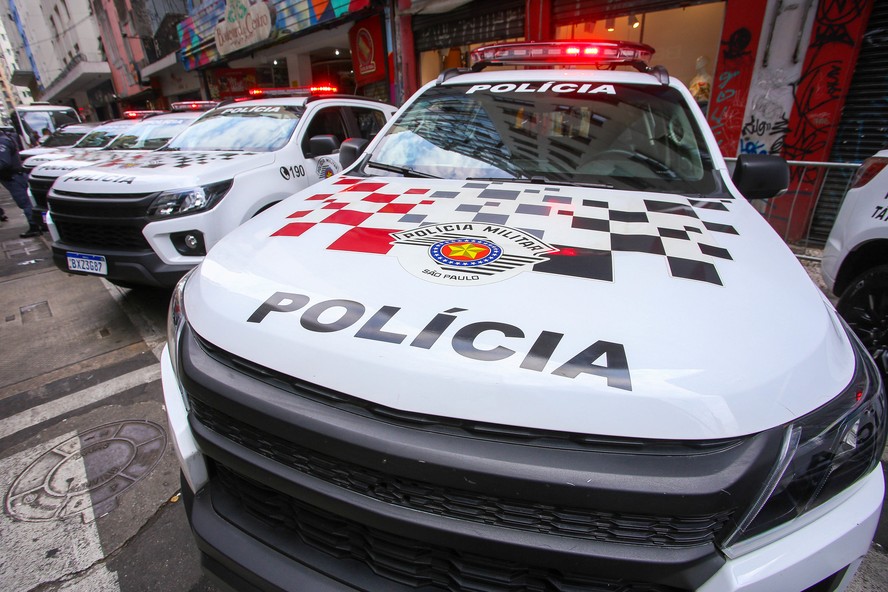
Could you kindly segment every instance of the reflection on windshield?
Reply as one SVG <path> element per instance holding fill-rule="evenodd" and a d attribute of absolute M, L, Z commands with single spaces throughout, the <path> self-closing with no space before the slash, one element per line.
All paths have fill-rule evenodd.
<path fill-rule="evenodd" d="M 302 108 L 278 105 L 240 107 L 236 106 L 219 108 L 209 113 L 187 129 L 165 148 L 169 150 L 228 151 L 247 151 L 266 152 L 279 150 L 289 141 L 303 112 Z"/>
<path fill-rule="evenodd" d="M 43 111 L 26 111 L 22 110 L 17 112 L 20 120 L 23 125 L 24 132 L 35 142 L 45 128 L 52 132 L 63 125 L 74 123 L 79 123 L 80 121 L 73 109 L 56 110 L 55 109 Z"/>
<path fill-rule="evenodd" d="M 187 127 L 195 119 L 184 118 L 151 119 L 133 126 L 118 136 L 107 146 L 107 150 L 155 150 L 165 145 L 171 139 Z"/>
<path fill-rule="evenodd" d="M 702 133 L 677 90 L 657 85 L 603 85 L 603 92 L 581 92 L 598 85 L 562 83 L 554 87 L 568 92 L 534 92 L 533 88 L 547 88 L 545 83 L 534 86 L 511 84 L 495 85 L 496 92 L 489 92 L 485 85 L 437 87 L 430 89 L 401 116 L 374 151 L 373 160 L 386 165 L 401 167 L 442 178 L 463 179 L 478 177 L 545 180 L 549 182 L 605 185 L 619 188 L 703 195 L 721 191 Z"/>
<path fill-rule="evenodd" d="M 74 147 L 81 148 L 100 148 L 105 146 L 127 128 L 123 127 L 116 127 L 112 128 L 98 129 L 91 132 L 82 138 Z"/>
<path fill-rule="evenodd" d="M 52 134 L 52 135 L 42 142 L 41 146 L 46 148 L 51 147 L 64 147 L 71 146 L 83 137 L 83 133 L 66 133 L 61 130 Z"/>

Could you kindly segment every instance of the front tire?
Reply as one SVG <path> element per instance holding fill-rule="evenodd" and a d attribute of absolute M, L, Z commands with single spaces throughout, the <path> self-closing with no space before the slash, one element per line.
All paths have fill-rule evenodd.
<path fill-rule="evenodd" d="M 851 327 L 875 360 L 883 376 L 888 376 L 888 265 L 882 265 L 867 270 L 852 281 L 840 297 L 836 307 L 839 313 Z"/>

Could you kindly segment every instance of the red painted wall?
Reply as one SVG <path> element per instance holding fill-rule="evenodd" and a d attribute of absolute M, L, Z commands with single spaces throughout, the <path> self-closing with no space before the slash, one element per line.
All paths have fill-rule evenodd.
<path fill-rule="evenodd" d="M 787 160 L 827 161 L 829 157 L 868 21 L 872 6 L 872 0 L 821 0 L 818 5 L 815 23 L 800 80 L 795 90 L 793 107 L 789 122 L 789 131 L 784 142 L 783 155 Z M 804 169 L 797 167 L 793 171 L 789 190 L 785 196 L 770 201 L 766 214 L 777 231 L 789 241 L 797 241 L 806 237 L 821 180 L 817 169 Z"/>
<path fill-rule="evenodd" d="M 749 90 L 756 62 L 756 55 L 761 35 L 767 0 L 730 0 L 727 2 L 720 49 L 713 82 L 713 88 L 707 117 L 723 156 L 734 157 L 738 155 L 740 135 L 744 120 Z"/>

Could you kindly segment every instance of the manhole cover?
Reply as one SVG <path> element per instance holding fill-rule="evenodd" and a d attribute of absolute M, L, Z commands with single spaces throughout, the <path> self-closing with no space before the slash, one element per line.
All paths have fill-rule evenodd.
<path fill-rule="evenodd" d="M 22 323 L 47 319 L 53 316 L 47 301 L 43 301 L 25 306 L 19 308 L 21 316 Z"/>
<path fill-rule="evenodd" d="M 118 496 L 149 473 L 161 458 L 166 446 L 166 435 L 162 427 L 152 422 L 139 420 L 129 420 L 100 426 L 67 440 L 40 456 L 16 479 L 6 496 L 6 511 L 12 516 L 23 521 L 42 522 L 65 518 L 82 513 L 89 508 L 94 508 L 91 517 L 104 516 L 116 507 Z"/>

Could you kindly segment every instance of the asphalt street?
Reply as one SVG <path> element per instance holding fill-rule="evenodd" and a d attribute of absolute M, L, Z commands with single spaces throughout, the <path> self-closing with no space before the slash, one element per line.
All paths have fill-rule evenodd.
<path fill-rule="evenodd" d="M 98 278 L 68 275 L 52 265 L 48 235 L 23 240 L 18 236 L 28 225 L 6 191 L 0 188 L 0 203 L 11 220 L 0 225 L 0 430 L 0 488 L 5 506 L 0 518 L 0 591 L 122 591 L 216 592 L 216 588 L 200 570 L 198 557 L 179 496 L 179 472 L 165 420 L 158 359 L 163 344 L 168 292 L 119 289 Z M 855 592 L 888 592 L 888 518 L 884 516 L 874 544 L 851 588 Z M 814 280 L 820 280 L 816 263 L 805 261 Z"/>
<path fill-rule="evenodd" d="M 52 266 L 48 236 L 21 240 L 18 235 L 27 227 L 23 214 L 1 188 L 0 203 L 10 220 L 0 225 L 0 311 L 0 345 L 0 490 L 4 497 L 4 510 L 0 518 L 0 591 L 215 591 L 199 568 L 199 558 L 179 497 L 179 470 L 166 427 L 158 360 L 164 339 L 164 322 L 169 293 L 122 291 L 97 278 L 68 275 Z"/>

